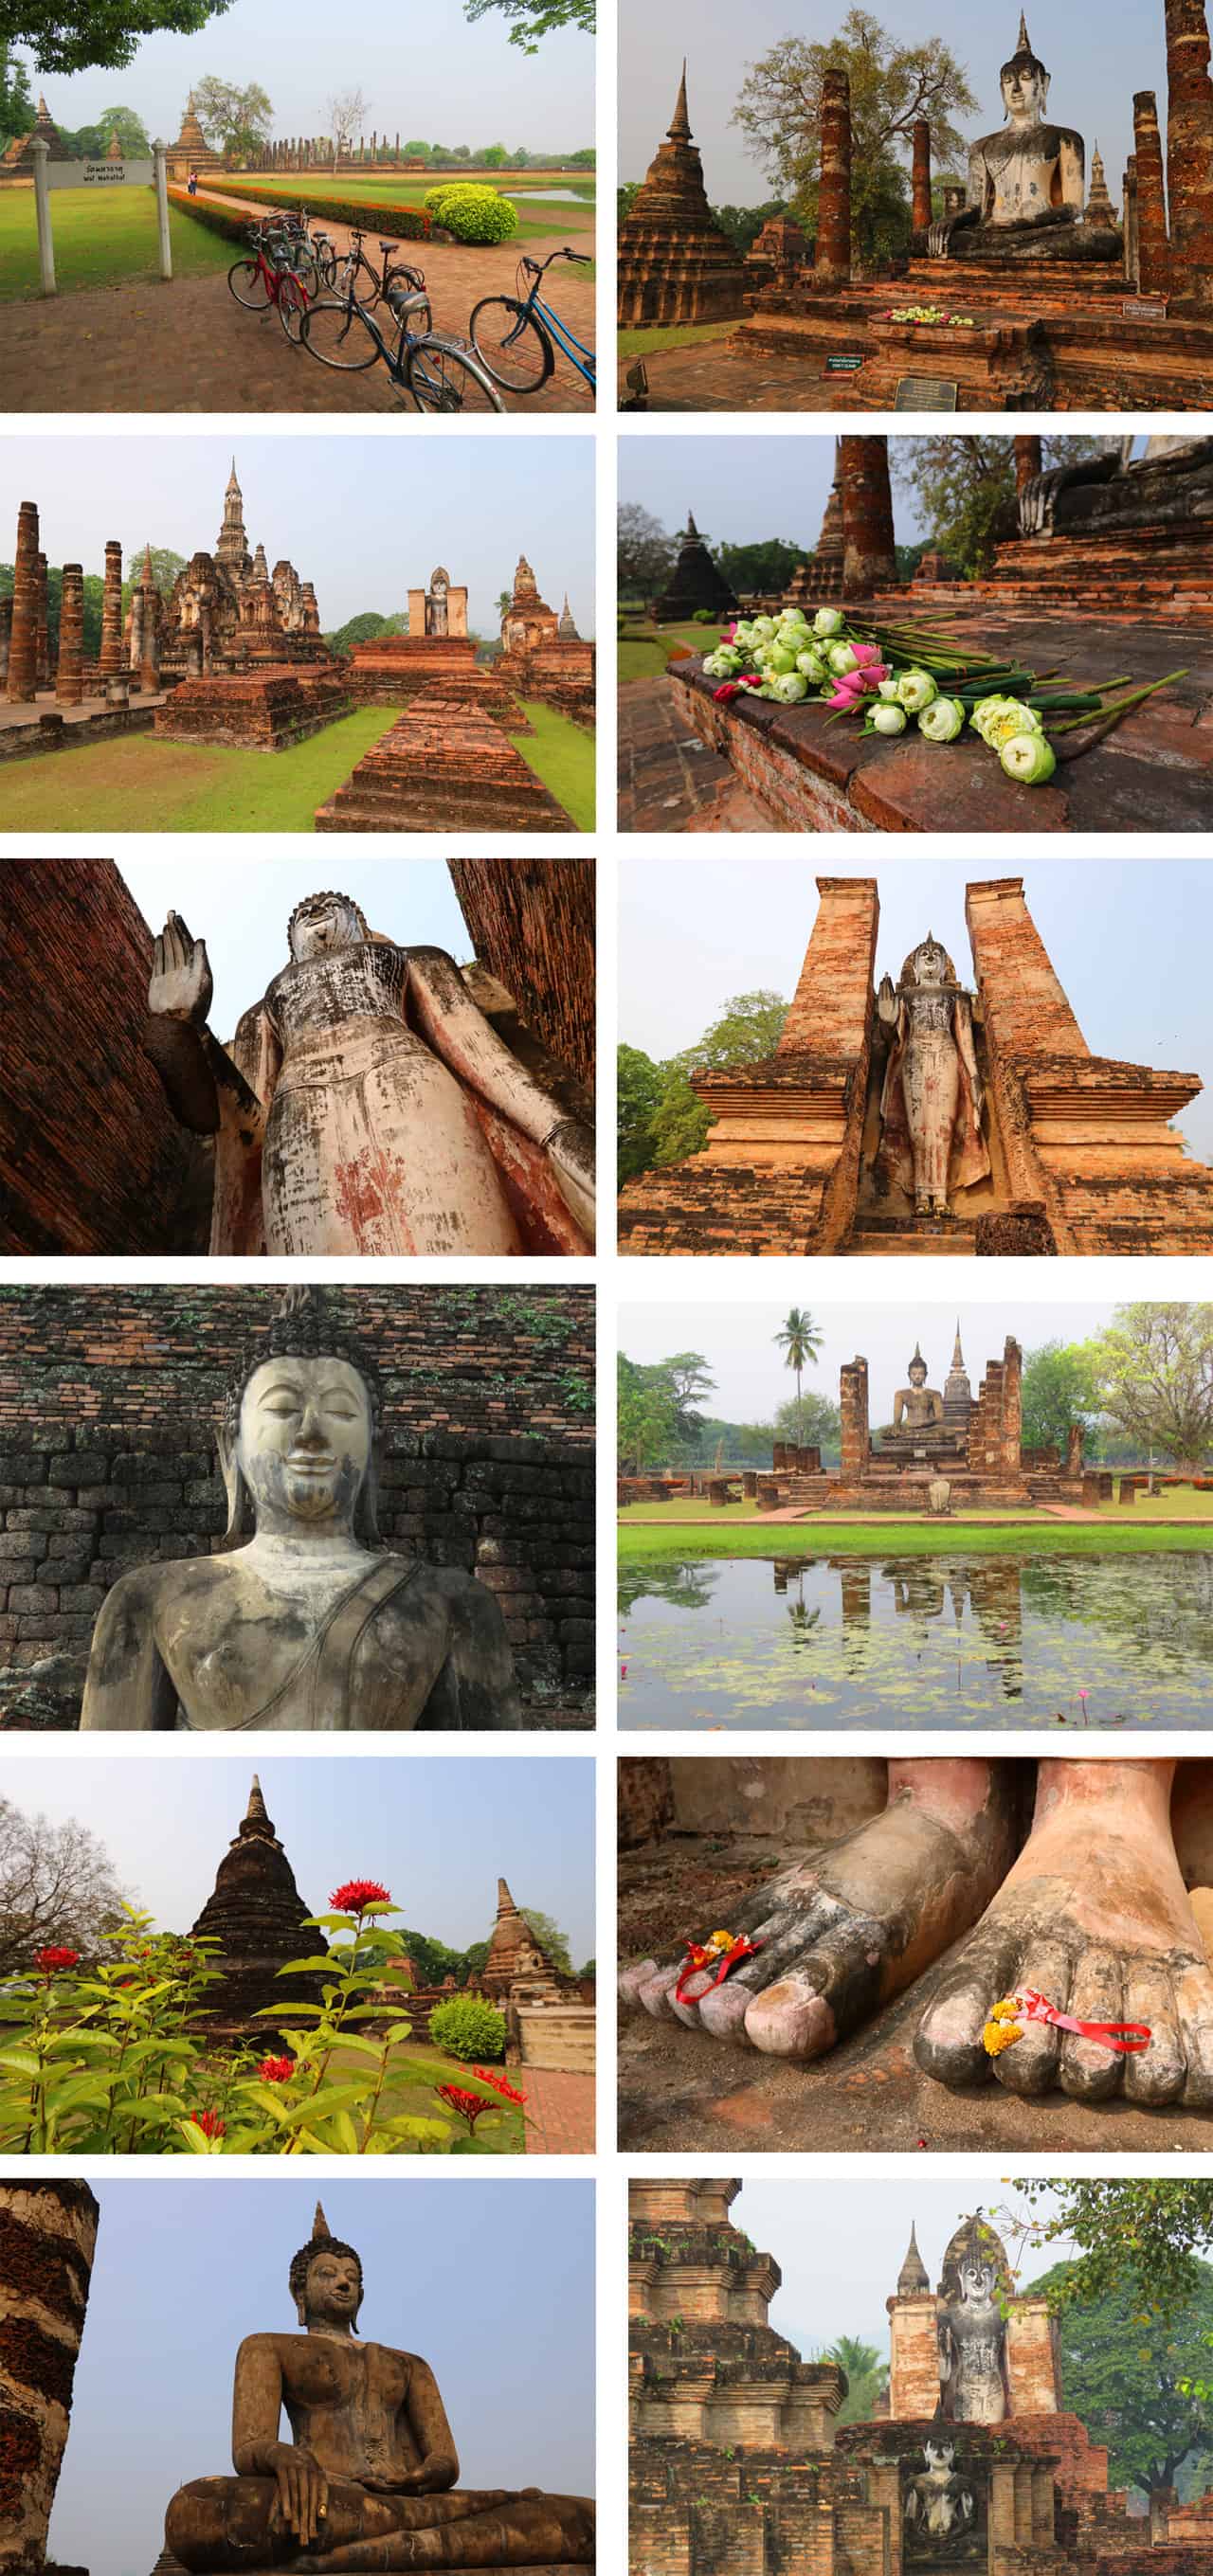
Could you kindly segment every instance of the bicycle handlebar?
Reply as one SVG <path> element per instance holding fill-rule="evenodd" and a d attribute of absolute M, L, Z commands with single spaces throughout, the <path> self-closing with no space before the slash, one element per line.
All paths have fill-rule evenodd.
<path fill-rule="evenodd" d="M 556 259 L 564 259 L 580 264 L 591 264 L 592 255 L 579 253 L 567 246 L 549 252 L 544 260 L 538 261 L 528 255 L 522 255 L 521 266 L 525 272 L 537 277 L 543 275 L 550 264 Z"/>

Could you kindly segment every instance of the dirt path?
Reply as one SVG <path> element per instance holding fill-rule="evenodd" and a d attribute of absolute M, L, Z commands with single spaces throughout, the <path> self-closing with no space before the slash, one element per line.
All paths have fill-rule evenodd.
<path fill-rule="evenodd" d="M 381 366 L 350 376 L 319 365 L 288 343 L 275 312 L 260 317 L 237 306 L 222 271 L 165 284 L 152 278 L 67 293 L 50 300 L 5 304 L 2 319 L 4 401 L 8 412 L 364 413 L 400 410 L 402 400 Z M 508 244 L 476 250 L 432 243 L 399 245 L 425 272 L 437 330 L 464 338 L 473 305 L 485 294 L 514 291 L 519 248 Z M 504 397 L 508 409 L 520 412 L 592 412 L 593 397 L 567 361 L 558 356 L 554 374 L 539 396 Z M 582 341 L 594 341 L 594 287 L 563 263 L 552 295 L 555 307 Z M 523 245 L 540 258 L 566 237 L 556 233 Z M 368 206 L 366 224 L 370 256 L 377 258 L 376 213 Z M 340 251 L 347 245 L 348 228 L 334 222 L 326 227 Z M 239 210 L 243 201 L 224 198 L 224 205 Z M 245 212 L 265 212 L 244 200 Z"/>

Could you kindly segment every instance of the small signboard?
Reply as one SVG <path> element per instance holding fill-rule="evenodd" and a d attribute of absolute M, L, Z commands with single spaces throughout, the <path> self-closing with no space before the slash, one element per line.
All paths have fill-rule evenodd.
<path fill-rule="evenodd" d="M 941 411 L 954 412 L 958 409 L 958 381 L 924 376 L 906 376 L 897 381 L 894 409 L 899 412 Z"/>
<path fill-rule="evenodd" d="M 854 353 L 831 353 L 827 355 L 826 370 L 827 374 L 856 372 L 865 364 L 865 352 Z"/>
<path fill-rule="evenodd" d="M 79 161 L 49 161 L 45 164 L 47 183 L 50 188 L 110 187 L 124 185 L 152 186 L 154 179 L 154 162 L 149 159 L 110 160 L 106 157 Z"/>
<path fill-rule="evenodd" d="M 1166 321 L 1168 313 L 1168 304 L 1166 298 L 1130 298 L 1122 302 L 1122 313 L 1125 318 L 1147 321 Z"/>

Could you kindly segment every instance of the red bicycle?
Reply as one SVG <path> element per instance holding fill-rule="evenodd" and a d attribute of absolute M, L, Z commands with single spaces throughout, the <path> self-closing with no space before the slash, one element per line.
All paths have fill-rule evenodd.
<path fill-rule="evenodd" d="M 250 228 L 249 237 L 253 255 L 234 263 L 226 280 L 235 300 L 245 308 L 265 312 L 277 309 L 286 337 L 298 346 L 303 320 L 321 283 L 311 251 L 302 247 L 296 230 L 257 224 Z"/>

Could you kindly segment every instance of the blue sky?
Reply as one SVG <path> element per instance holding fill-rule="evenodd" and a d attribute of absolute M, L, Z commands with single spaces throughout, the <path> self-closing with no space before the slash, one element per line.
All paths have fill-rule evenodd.
<path fill-rule="evenodd" d="M 966 1367 L 975 1396 L 987 1362 L 1000 1358 L 1009 1333 L 1028 1351 L 1054 1340 L 1068 1343 L 1088 1339 L 1112 1318 L 1113 1301 L 1083 1302 L 1034 1295 L 1032 1282 L 1012 1297 L 995 1286 L 986 1298 L 958 1294 L 948 1304 L 901 1294 L 896 1304 L 872 1305 L 811 1300 L 810 1313 L 822 1337 L 820 1356 L 805 1369 L 802 1388 L 837 1403 L 840 1368 L 858 1355 L 869 1360 L 872 1425 L 891 1421 L 894 1394 L 907 1383 L 907 1365 L 917 1342 L 927 1360 L 930 1384 L 942 1390 L 959 1324 Z M 620 1307 L 619 1346 L 635 1363 L 652 1366 L 686 1349 L 702 1353 L 717 1384 L 698 1409 L 727 1421 L 764 1421 L 796 1393 L 796 1381 L 774 1339 L 786 1317 L 788 1300 L 749 1298 L 742 1302 L 625 1303 Z"/>
<path fill-rule="evenodd" d="M 51 2556 L 87 2566 L 93 2576 L 147 2576 L 162 2546 L 164 2508 L 177 2486 L 196 2476 L 231 2474 L 231 2378 L 237 2345 L 251 2331 L 296 2331 L 286 2280 L 291 2255 L 311 2237 L 317 2178 L 238 2180 L 216 2168 L 144 2182 L 92 2176 L 102 2215 L 67 2449 L 50 2531 Z M 363 2336 L 423 2354 L 436 2371 L 460 2455 L 462 2485 L 590 2493 L 593 2482 L 593 2185 L 576 2181 L 490 2178 L 480 2162 L 444 2175 L 324 2180 L 320 2188 L 329 2227 L 361 2255 L 367 2292 L 359 2321 Z"/>
<path fill-rule="evenodd" d="M 425 587 L 439 562 L 469 591 L 469 623 L 486 636 L 499 633 L 497 595 L 511 589 L 519 554 L 527 553 L 544 598 L 559 611 L 565 588 L 581 634 L 593 634 L 593 445 L 590 437 L 429 438 L 405 454 L 395 439 L 261 435 L 242 431 L 235 445 L 249 546 L 264 543 L 270 568 L 282 556 L 315 585 L 322 627 L 331 632 L 361 610 L 406 611 L 409 588 Z M 152 432 L 6 438 L 0 448 L 0 560 L 11 560 L 18 505 L 25 498 L 39 503 L 41 544 L 52 566 L 74 561 L 100 575 L 107 538 L 121 539 L 125 557 L 148 541 L 185 557 L 216 545 L 232 458 L 231 442 L 204 435 L 162 436 Z"/>
<path fill-rule="evenodd" d="M 978 2205 L 961 2184 L 907 2176 L 907 2180 L 815 2180 L 809 2192 L 804 2184 L 748 2179 L 730 2211 L 730 2221 L 780 2264 L 784 2282 L 770 2309 L 770 2323 L 810 2359 L 846 2333 L 867 2340 L 888 2357 L 886 2298 L 893 2294 L 914 2223 L 920 2250 L 933 2286 L 937 2285 L 944 2251 L 955 2229 Z M 1002 2233 L 1013 2269 L 1018 2269 L 1023 2287 L 1075 2249 L 1062 2243 L 1041 2254 L 1019 2244 L 1014 2231 L 1001 2223 L 1004 2211 L 1022 2218 L 1026 2206 L 1020 2194 L 1005 2180 L 975 2176 L 970 2190 L 985 2192 L 984 2213 Z M 1048 2193 L 1037 2205 L 1037 2215 L 1052 2214 L 1054 2197 Z"/>
<path fill-rule="evenodd" d="M 122 70 L 89 70 L 69 77 L 31 72 L 31 87 L 44 89 L 55 120 L 72 129 L 94 121 L 116 103 L 135 109 L 152 138 L 175 140 L 190 87 L 207 76 L 241 87 L 257 81 L 271 98 L 275 136 L 316 135 L 328 131 L 327 103 L 335 91 L 359 88 L 367 101 L 366 131 L 476 148 L 501 140 L 511 148 L 567 153 L 593 143 L 593 45 L 586 36 L 568 32 L 547 37 L 533 58 L 508 42 L 508 22 L 494 14 L 469 26 L 460 0 L 364 0 L 348 20 L 336 18 L 326 0 L 238 0 L 192 36 L 162 33 L 143 40 L 131 65 Z"/>
<path fill-rule="evenodd" d="M 620 1037 L 658 1059 L 694 1044 L 730 997 L 763 987 L 791 999 L 817 909 L 816 874 L 878 876 L 882 910 L 875 972 L 897 974 L 906 955 L 931 929 L 945 942 L 964 981 L 973 980 L 963 903 L 965 884 L 1011 872 L 1014 858 L 990 843 L 966 860 L 893 857 L 840 857 L 836 836 L 800 856 L 749 859 L 742 877 L 735 858 L 620 858 Z M 1204 960 L 1213 952 L 1213 876 L 1203 860 L 1113 860 L 1102 856 L 1087 860 L 1047 859 L 1021 866 L 1029 908 L 1091 1052 L 1166 1070 L 1199 1072 L 1206 1091 L 1176 1122 L 1194 1154 L 1213 1159 L 1213 1051 Z"/>
<path fill-rule="evenodd" d="M 791 34 L 809 43 L 830 41 L 846 11 L 831 0 L 752 0 L 740 11 L 732 0 L 699 0 L 694 12 L 654 8 L 645 0 L 619 0 L 621 57 L 619 178 L 642 179 L 672 115 L 684 49 L 688 55 L 688 100 L 692 132 L 702 154 L 708 197 L 714 203 L 758 204 L 774 192 L 764 165 L 747 153 L 741 129 L 729 122 L 749 67 Z M 1165 119 L 1166 74 L 1162 0 L 1102 0 L 1096 18 L 1088 0 L 1028 0 L 1028 32 L 1052 76 L 1048 111 L 1056 122 L 1080 129 L 1086 141 L 1088 173 L 1094 143 L 1101 148 L 1113 201 L 1119 205 L 1126 158 L 1132 149 L 1133 94 L 1154 88 Z M 1016 47 L 1020 0 L 1001 0 L 974 10 L 971 0 L 872 0 L 872 13 L 897 42 L 912 45 L 940 37 L 964 69 L 980 108 L 957 125 L 969 141 L 1003 126 L 999 69 Z"/>
<path fill-rule="evenodd" d="M 423 1756 L 251 1760 L 247 1753 L 192 1762 L 91 1758 L 81 1752 L 69 1762 L 36 1759 L 9 1766 L 8 1796 L 58 1824 L 74 1817 L 100 1838 L 130 1899 L 148 1909 L 162 1928 L 188 1931 L 212 1890 L 217 1869 L 246 1811 L 254 1767 L 271 1817 L 309 1909 L 323 1911 L 334 1886 L 351 1875 L 377 1878 L 403 1911 L 390 1920 L 461 1948 L 490 1935 L 495 1917 L 498 1876 L 505 1877 L 517 1904 L 549 1913 L 566 1932 L 576 1967 L 594 1954 L 594 1769 L 593 1760 Z"/>

